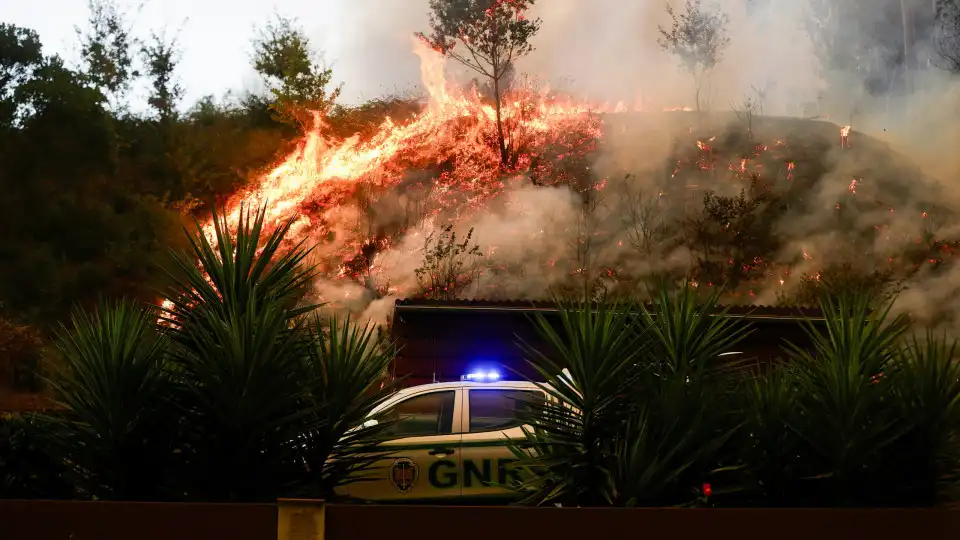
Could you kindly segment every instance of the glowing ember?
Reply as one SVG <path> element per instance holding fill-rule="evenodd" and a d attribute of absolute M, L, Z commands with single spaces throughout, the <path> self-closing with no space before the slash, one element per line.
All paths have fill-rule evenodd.
<path fill-rule="evenodd" d="M 852 128 L 851 126 L 845 126 L 840 129 L 841 141 L 841 147 L 845 148 L 849 148 L 849 136 L 851 132 Z"/>

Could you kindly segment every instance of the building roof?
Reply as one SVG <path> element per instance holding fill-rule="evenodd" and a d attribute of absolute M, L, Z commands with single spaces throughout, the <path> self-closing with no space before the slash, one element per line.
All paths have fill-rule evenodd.
<path fill-rule="evenodd" d="M 397 299 L 395 306 L 397 314 L 421 311 L 451 312 L 462 311 L 487 312 L 555 312 L 557 308 L 556 302 L 540 300 L 488 300 L 484 299 L 466 300 L 435 300 L 419 298 Z M 823 320 L 823 312 L 818 308 L 810 308 L 756 305 L 720 305 L 717 310 L 724 311 L 727 316 L 738 317 L 746 319 L 786 320 L 790 321 L 805 320 Z M 647 308 L 654 307 L 648 303 Z"/>

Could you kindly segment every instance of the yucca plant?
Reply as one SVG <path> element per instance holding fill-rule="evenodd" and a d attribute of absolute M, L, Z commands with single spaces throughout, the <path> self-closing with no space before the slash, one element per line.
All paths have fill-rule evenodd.
<path fill-rule="evenodd" d="M 522 482 L 517 487 L 523 494 L 520 504 L 540 505 L 557 503 L 567 506 L 613 505 L 619 497 L 614 475 L 617 465 L 615 442 L 628 412 L 627 397 L 638 377 L 638 367 L 644 348 L 642 337 L 635 330 L 635 315 L 626 304 L 601 302 L 595 306 L 585 302 L 573 304 L 557 300 L 559 325 L 538 314 L 535 319 L 539 335 L 548 346 L 541 349 L 522 343 L 529 363 L 547 383 L 540 385 L 549 398 L 542 403 L 531 403 L 526 421 L 531 427 L 525 441 L 518 441 L 513 450 L 520 460 L 517 466 Z"/>
<path fill-rule="evenodd" d="M 298 479 L 304 469 L 295 440 L 312 417 L 311 404 L 303 383 L 308 375 L 305 362 L 313 337 L 300 316 L 315 306 L 296 307 L 314 273 L 302 264 L 309 251 L 300 243 L 286 249 L 285 238 L 292 220 L 265 235 L 265 206 L 253 216 L 249 209 L 241 209 L 235 235 L 231 233 L 225 218 L 214 211 L 215 244 L 205 236 L 198 222 L 196 234 L 189 233 L 192 252 L 176 255 L 175 287 L 170 290 L 171 307 L 165 313 L 175 370 L 181 392 L 177 399 L 182 408 L 185 437 L 182 450 L 187 497 L 211 500 L 272 500 Z"/>
<path fill-rule="evenodd" d="M 890 316 L 891 303 L 874 308 L 868 295 L 855 292 L 821 299 L 821 307 L 825 318 L 824 329 L 820 330 L 808 321 L 805 327 L 813 345 L 805 349 L 790 344 L 795 370 L 798 393 L 794 413 L 789 420 L 789 426 L 800 437 L 802 452 L 810 461 L 802 464 L 802 477 L 819 483 L 817 505 L 846 506 L 870 504 L 884 494 L 883 466 L 884 458 L 906 434 L 905 425 L 900 420 L 901 409 L 897 402 L 896 387 L 887 379 L 898 355 L 899 342 L 909 328 L 909 320 L 903 315 Z"/>
<path fill-rule="evenodd" d="M 740 408 L 744 411 L 744 424 L 739 439 L 743 444 L 738 449 L 743 461 L 741 492 L 733 499 L 735 503 L 762 506 L 789 506 L 809 502 L 810 488 L 816 486 L 807 486 L 802 478 L 806 472 L 797 467 L 810 460 L 803 460 L 798 434 L 789 427 L 795 410 L 798 391 L 795 375 L 790 363 L 779 361 L 756 373 L 751 373 L 743 380 L 738 393 L 742 400 Z"/>
<path fill-rule="evenodd" d="M 103 303 L 93 312 L 76 311 L 70 325 L 62 327 L 54 341 L 58 356 L 51 360 L 52 374 L 47 381 L 63 411 L 45 417 L 48 429 L 50 447 L 67 467 L 70 479 L 83 496 L 102 499 L 150 500 L 164 498 L 173 440 L 170 379 L 164 368 L 168 346 L 166 338 L 158 333 L 155 325 L 156 314 L 129 301 Z"/>
<path fill-rule="evenodd" d="M 646 341 L 643 376 L 634 390 L 632 401 L 638 412 L 630 417 L 620 454 L 622 465 L 620 485 L 625 505 L 661 505 L 700 504 L 706 501 L 702 488 L 717 474 L 740 466 L 729 442 L 742 423 L 734 396 L 737 362 L 723 360 L 722 354 L 728 352 L 750 333 L 750 327 L 739 320 L 728 316 L 726 309 L 719 309 L 719 290 L 703 297 L 690 283 L 684 283 L 676 292 L 662 286 L 653 296 L 652 310 L 640 304 L 638 322 Z M 710 491 L 719 496 L 735 487 L 721 484 Z"/>
<path fill-rule="evenodd" d="M 751 333 L 750 327 L 734 317 L 729 317 L 727 309 L 719 309 L 720 289 L 715 289 L 706 296 L 700 294 L 698 288 L 685 281 L 679 289 L 673 293 L 666 287 L 657 288 L 652 300 L 652 310 L 643 305 L 638 305 L 639 321 L 647 336 L 650 347 L 647 352 L 653 372 L 663 381 L 673 381 L 673 374 L 685 382 L 696 383 L 707 382 L 716 371 L 730 369 L 737 366 L 732 362 L 720 362 L 721 355 L 729 351 Z"/>
<path fill-rule="evenodd" d="M 397 390 L 397 382 L 388 378 L 388 370 L 397 352 L 394 344 L 381 338 L 374 326 L 334 316 L 325 320 L 315 316 L 312 327 L 314 337 L 306 357 L 306 377 L 304 381 L 312 406 L 309 427 L 301 435 L 300 442 L 308 472 L 299 493 L 328 500 L 336 497 L 335 488 L 366 479 L 366 473 L 382 455 L 377 448 L 389 423 L 364 424 L 371 412 Z"/>
<path fill-rule="evenodd" d="M 960 441 L 957 436 L 960 425 L 960 362 L 956 340 L 928 331 L 923 338 L 911 337 L 899 351 L 890 370 L 890 378 L 900 419 L 906 432 L 892 448 L 886 461 L 889 472 L 885 493 L 889 495 L 888 503 L 903 506 L 931 506 L 956 497 L 960 470 Z"/>

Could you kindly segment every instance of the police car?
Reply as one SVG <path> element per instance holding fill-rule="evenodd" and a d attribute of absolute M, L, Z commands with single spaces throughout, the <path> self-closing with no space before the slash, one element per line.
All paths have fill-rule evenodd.
<path fill-rule="evenodd" d="M 468 374 L 458 382 L 436 383 L 403 389 L 371 412 L 370 418 L 380 418 L 390 422 L 387 441 L 382 444 L 382 450 L 389 455 L 377 463 L 373 470 L 364 473 L 364 480 L 348 484 L 338 489 L 340 495 L 381 502 L 419 502 L 506 498 L 514 494 L 506 485 L 514 473 L 507 466 L 517 459 L 509 445 L 526 437 L 518 414 L 532 402 L 545 400 L 544 392 L 535 383 L 502 380 L 496 370 Z"/>

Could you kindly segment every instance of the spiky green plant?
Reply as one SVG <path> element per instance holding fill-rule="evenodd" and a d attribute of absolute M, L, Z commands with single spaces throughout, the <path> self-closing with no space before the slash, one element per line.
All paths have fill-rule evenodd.
<path fill-rule="evenodd" d="M 958 436 L 960 428 L 960 359 L 957 354 L 957 341 L 928 331 L 923 338 L 911 337 L 899 351 L 889 372 L 900 420 L 907 431 L 892 448 L 886 461 L 890 473 L 885 492 L 890 495 L 890 503 L 902 506 L 932 506 L 948 499 L 955 499 L 960 478 L 960 450 Z"/>
<path fill-rule="evenodd" d="M 376 327 L 333 316 L 325 320 L 315 316 L 312 331 L 315 337 L 308 351 L 305 384 L 313 406 L 311 427 L 301 434 L 302 449 L 308 472 L 300 493 L 329 500 L 336 497 L 335 488 L 354 482 L 366 480 L 365 474 L 381 456 L 378 447 L 389 424 L 363 425 L 370 413 L 396 390 L 397 382 L 388 378 L 388 370 L 397 352 L 394 344 L 381 338 Z"/>
<path fill-rule="evenodd" d="M 64 412 L 45 417 L 50 427 L 50 447 L 68 467 L 71 480 L 85 496 L 106 499 L 149 500 L 163 497 L 173 441 L 170 380 L 164 369 L 168 346 L 166 338 L 156 331 L 156 314 L 128 301 L 103 303 L 93 312 L 76 311 L 70 325 L 61 327 L 55 342 L 58 356 L 50 362 L 54 370 L 47 381 Z"/>
<path fill-rule="evenodd" d="M 808 321 L 806 327 L 812 345 L 806 348 L 790 345 L 799 392 L 789 424 L 801 439 L 804 454 L 811 458 L 804 476 L 820 484 L 818 504 L 846 506 L 868 504 L 886 490 L 881 478 L 884 457 L 907 432 L 902 422 L 894 385 L 888 382 L 887 376 L 898 354 L 899 341 L 909 329 L 909 320 L 903 315 L 890 316 L 891 303 L 873 309 L 871 297 L 860 292 L 823 298 L 820 303 L 825 318 L 824 329 L 820 330 Z"/>
<path fill-rule="evenodd" d="M 265 234 L 265 206 L 253 216 L 249 209 L 242 209 L 233 235 L 225 218 L 214 211 L 215 244 L 205 236 L 198 222 L 196 234 L 190 233 L 191 254 L 176 254 L 176 284 L 168 295 L 173 305 L 166 313 L 176 373 L 181 389 L 178 401 L 182 408 L 185 439 L 182 450 L 187 497 L 211 500 L 274 500 L 303 473 L 295 438 L 306 429 L 312 412 L 303 382 L 307 375 L 304 364 L 313 339 L 300 316 L 315 306 L 296 307 L 314 273 L 302 264 L 309 251 L 300 243 L 288 248 L 283 244 L 292 220 Z"/>
<path fill-rule="evenodd" d="M 652 309 L 640 304 L 638 323 L 646 339 L 643 376 L 633 394 L 633 402 L 638 414 L 631 414 L 621 453 L 623 466 L 620 483 L 624 505 L 670 505 L 703 503 L 701 487 L 710 481 L 715 473 L 740 466 L 728 443 L 743 423 L 734 395 L 737 362 L 723 360 L 722 354 L 730 351 L 751 332 L 751 328 L 719 307 L 720 290 L 702 296 L 696 287 L 686 282 L 675 292 L 661 286 L 652 296 Z M 721 483 L 712 491 L 719 495 L 732 488 Z"/>
<path fill-rule="evenodd" d="M 537 330 L 548 346 L 542 350 L 523 342 L 528 362 L 547 383 L 540 385 L 549 398 L 541 404 L 531 404 L 529 417 L 524 419 L 533 427 L 527 434 L 527 440 L 512 449 L 520 459 L 518 467 L 524 482 L 518 487 L 524 495 L 521 503 L 537 505 L 559 503 L 568 506 L 612 505 L 618 497 L 614 476 L 616 461 L 614 442 L 627 410 L 625 398 L 638 377 L 638 367 L 644 347 L 641 336 L 634 331 L 634 315 L 625 303 L 602 303 L 596 306 L 584 302 L 572 304 L 557 300 L 559 328 L 543 315 L 536 315 Z"/>
<path fill-rule="evenodd" d="M 741 407 L 744 412 L 744 424 L 739 452 L 743 460 L 741 491 L 735 499 L 740 504 L 767 506 L 784 506 L 802 504 L 808 500 L 811 493 L 802 478 L 806 473 L 801 467 L 810 460 L 801 453 L 799 436 L 789 427 L 799 395 L 794 372 L 788 362 L 776 362 L 765 370 L 747 376 L 740 387 Z"/>
<path fill-rule="evenodd" d="M 697 287 L 685 281 L 679 289 L 673 293 L 666 287 L 660 287 L 654 293 L 652 299 L 653 310 L 639 305 L 640 323 L 647 334 L 651 348 L 647 351 L 652 367 L 662 381 L 671 380 L 674 374 L 686 383 L 687 378 L 696 383 L 709 380 L 708 376 L 715 370 L 732 367 L 732 363 L 719 363 L 721 353 L 728 352 L 751 332 L 751 328 L 735 318 L 728 316 L 728 309 L 719 309 L 720 289 L 716 289 L 706 296 L 700 295 Z"/>
<path fill-rule="evenodd" d="M 531 504 L 560 503 L 566 505 L 635 505 L 682 504 L 694 501 L 709 472 L 724 464 L 717 459 L 739 422 L 728 412 L 726 374 L 719 366 L 718 355 L 736 344 L 747 332 L 733 321 L 711 316 L 716 309 L 716 294 L 698 304 L 695 291 L 687 285 L 675 296 L 665 291 L 655 297 L 653 310 L 629 304 L 559 305 L 559 330 L 541 315 L 537 324 L 550 349 L 541 351 L 527 345 L 528 362 L 549 382 L 542 386 L 550 397 L 544 405 L 531 407 L 526 445 L 515 444 L 525 497 L 521 502 Z"/>

